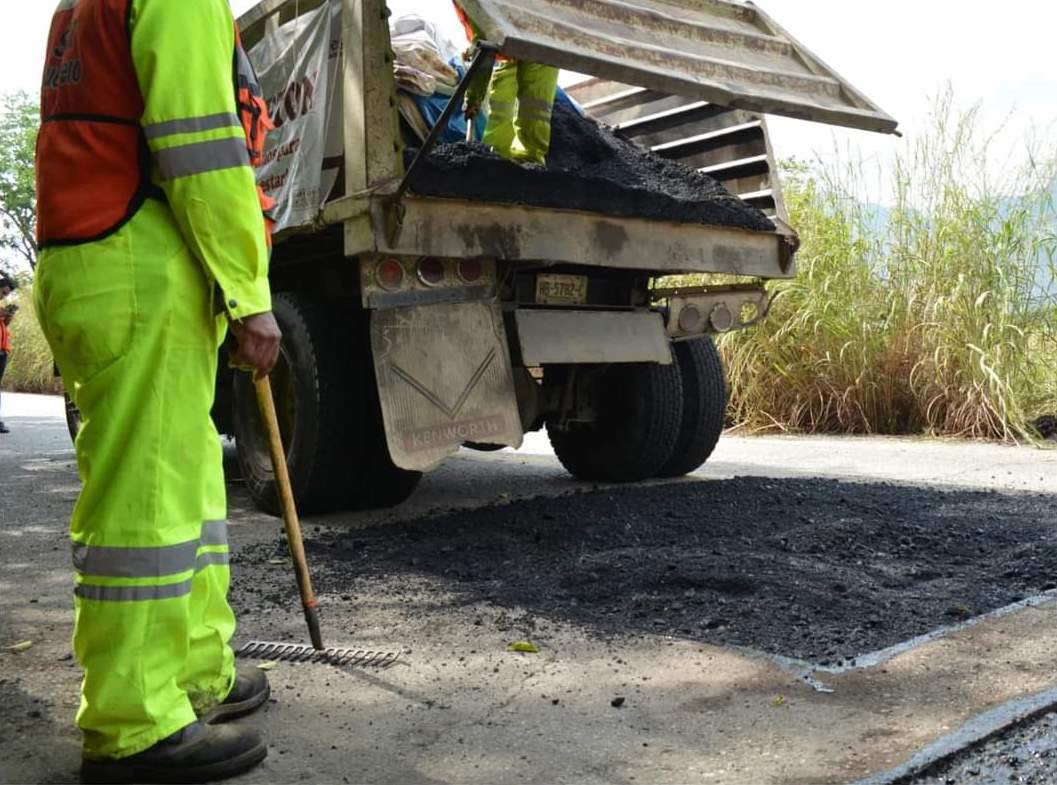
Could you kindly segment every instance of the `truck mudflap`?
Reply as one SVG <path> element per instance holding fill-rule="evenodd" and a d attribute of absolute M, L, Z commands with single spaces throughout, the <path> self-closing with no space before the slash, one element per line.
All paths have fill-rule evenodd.
<path fill-rule="evenodd" d="M 386 435 L 392 461 L 406 470 L 428 471 L 467 442 L 520 447 L 523 437 L 507 341 L 499 306 L 490 301 L 405 306 L 372 312 L 370 338 Z"/>

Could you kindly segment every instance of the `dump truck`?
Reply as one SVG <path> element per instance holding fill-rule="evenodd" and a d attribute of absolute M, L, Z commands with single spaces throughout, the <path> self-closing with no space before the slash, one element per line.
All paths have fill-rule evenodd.
<path fill-rule="evenodd" d="M 568 91 L 586 113 L 652 153 L 707 174 L 769 218 L 765 230 L 566 208 L 557 193 L 544 205 L 416 193 L 413 172 L 436 139 L 417 140 L 418 152 L 409 154 L 394 71 L 389 12 L 383 0 L 263 0 L 239 19 L 242 37 L 269 97 L 276 126 L 259 182 L 282 201 L 271 270 L 275 314 L 283 331 L 281 358 L 271 378 L 296 496 L 306 511 L 392 506 L 407 499 L 422 476 L 460 449 L 518 448 L 527 432 L 545 429 L 561 463 L 574 477 L 601 482 L 626 482 L 691 473 L 707 460 L 724 429 L 727 387 L 715 337 L 752 326 L 768 315 L 768 281 L 795 277 L 796 232 L 787 224 L 764 114 L 776 114 L 884 133 L 896 132 L 896 122 L 755 6 L 727 0 L 467 0 L 461 3 L 481 29 L 483 42 L 468 70 L 490 69 L 494 55 L 545 63 L 585 76 Z M 276 510 L 274 482 L 251 379 L 221 364 L 214 415 L 219 431 L 234 437 L 243 478 L 254 501 L 265 510 Z M 670 275 L 700 275 L 695 286 L 669 287 Z"/>

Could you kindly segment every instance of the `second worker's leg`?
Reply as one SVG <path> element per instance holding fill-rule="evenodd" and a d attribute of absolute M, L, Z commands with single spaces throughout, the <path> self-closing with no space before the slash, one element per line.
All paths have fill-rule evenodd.
<path fill-rule="evenodd" d="M 511 158 L 515 137 L 514 121 L 518 91 L 518 70 L 519 64 L 515 61 L 504 61 L 497 64 L 493 72 L 489 95 L 489 114 L 483 141 L 502 157 Z"/>
<path fill-rule="evenodd" d="M 550 147 L 553 106 L 557 89 L 559 69 L 542 64 L 521 62 L 518 74 L 518 109 L 515 123 L 517 138 L 513 154 L 517 160 L 523 160 L 540 165 L 545 165 Z"/>

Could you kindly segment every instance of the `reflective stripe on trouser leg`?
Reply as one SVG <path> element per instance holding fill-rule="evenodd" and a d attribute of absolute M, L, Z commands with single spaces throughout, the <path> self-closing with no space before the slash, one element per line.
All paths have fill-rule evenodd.
<path fill-rule="evenodd" d="M 198 565 L 205 553 L 226 552 L 226 546 L 201 544 L 211 528 L 203 523 L 225 518 L 220 445 L 210 418 L 221 324 L 214 318 L 210 287 L 166 206 L 150 199 L 131 222 L 107 239 L 86 245 L 49 249 L 42 253 L 34 292 L 44 331 L 84 418 L 76 448 L 83 487 L 70 524 L 77 574 L 74 648 L 85 674 L 78 717 L 87 758 L 121 758 L 137 753 L 195 720 L 194 710 L 182 684 L 203 677 L 219 695 L 234 679 L 228 642 L 235 623 L 224 598 L 228 583 L 226 564 Z"/>
<path fill-rule="evenodd" d="M 214 476 L 205 496 L 207 503 L 213 503 L 209 513 L 217 519 L 203 526 L 202 545 L 197 554 L 191 607 L 190 630 L 190 648 L 180 682 L 187 692 L 195 710 L 202 714 L 226 698 L 234 684 L 235 672 L 234 655 L 229 644 L 235 630 L 235 619 L 227 601 L 229 582 L 229 551 L 226 522 L 222 519 L 226 505 L 222 468 Z M 215 441 L 217 465 L 222 464 L 221 446 L 218 437 Z"/>
<path fill-rule="evenodd" d="M 482 141 L 500 155 L 510 158 L 515 138 L 515 130 L 514 123 L 518 85 L 518 61 L 504 61 L 497 64 L 493 72 L 489 93 L 489 114 L 484 136 Z"/>
<path fill-rule="evenodd" d="M 559 69 L 541 64 L 521 62 L 518 73 L 518 110 L 515 122 L 517 142 L 514 148 L 514 157 L 545 165 L 550 146 L 553 107 L 558 83 Z"/>

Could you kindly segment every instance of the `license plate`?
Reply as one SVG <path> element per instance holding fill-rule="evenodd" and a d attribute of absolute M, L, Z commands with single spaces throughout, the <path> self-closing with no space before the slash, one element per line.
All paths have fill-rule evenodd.
<path fill-rule="evenodd" d="M 536 302 L 540 304 L 562 304 L 575 305 L 584 304 L 587 299 L 588 276 L 557 274 L 538 274 L 536 282 Z"/>

